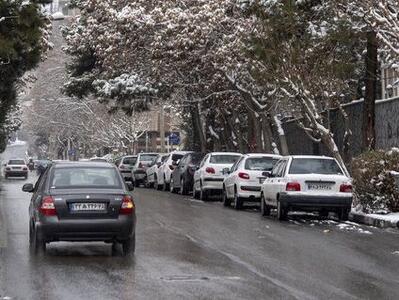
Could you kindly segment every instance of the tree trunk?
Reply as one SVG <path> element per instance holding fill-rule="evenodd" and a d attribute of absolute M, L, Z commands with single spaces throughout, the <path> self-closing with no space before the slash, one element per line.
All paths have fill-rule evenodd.
<path fill-rule="evenodd" d="M 200 146 L 200 150 L 202 153 L 206 153 L 207 149 L 207 147 L 206 138 L 204 133 L 202 124 L 199 111 L 199 107 L 198 104 L 193 104 L 191 112 L 195 131 L 196 132 L 199 139 Z"/>
<path fill-rule="evenodd" d="M 264 113 L 262 117 L 263 137 L 264 144 L 263 148 L 264 152 L 269 153 L 274 153 L 274 150 L 272 144 L 274 143 L 273 134 L 271 126 L 271 121 L 268 115 L 269 114 Z"/>
<path fill-rule="evenodd" d="M 366 67 L 366 89 L 364 102 L 363 107 L 363 122 L 362 126 L 363 144 L 363 149 L 364 151 L 376 149 L 375 148 L 376 141 L 375 136 L 375 111 L 376 89 L 377 78 L 378 58 L 378 47 L 376 33 L 377 32 L 371 31 L 367 33 L 367 44 Z"/>
<path fill-rule="evenodd" d="M 279 139 L 280 147 L 280 154 L 284 156 L 289 155 L 288 145 L 286 136 L 280 120 L 279 120 L 278 116 L 274 116 L 273 118 L 274 124 L 276 127 Z"/>

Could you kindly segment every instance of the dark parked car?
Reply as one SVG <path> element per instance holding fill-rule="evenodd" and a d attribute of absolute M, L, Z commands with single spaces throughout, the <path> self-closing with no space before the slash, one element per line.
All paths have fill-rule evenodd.
<path fill-rule="evenodd" d="M 196 170 L 203 158 L 204 158 L 205 154 L 201 153 L 189 153 L 184 155 L 180 161 L 178 165 L 174 170 L 171 177 L 171 181 L 170 188 L 171 192 L 180 191 L 181 195 L 186 195 L 193 190 L 193 176 Z"/>
<path fill-rule="evenodd" d="M 135 250 L 135 226 L 136 220 L 134 203 L 129 191 L 133 189 L 132 183 L 125 183 L 118 169 L 113 164 L 96 162 L 64 162 L 52 164 L 40 177 L 35 185 L 26 183 L 23 187 L 23 191 L 33 193 L 29 209 L 29 239 L 31 248 L 34 253 L 44 252 L 47 243 L 59 241 L 103 241 L 107 243 L 112 243 L 114 251 L 118 243 L 122 244 L 123 254 L 126 255 L 130 252 Z"/>

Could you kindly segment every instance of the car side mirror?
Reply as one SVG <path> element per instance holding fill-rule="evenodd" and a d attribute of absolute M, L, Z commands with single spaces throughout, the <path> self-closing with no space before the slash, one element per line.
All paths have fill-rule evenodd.
<path fill-rule="evenodd" d="M 34 185 L 31 183 L 26 183 L 28 184 L 24 184 L 22 188 L 22 190 L 23 192 L 32 193 L 34 192 Z"/>
<path fill-rule="evenodd" d="M 125 182 L 128 190 L 131 191 L 135 190 L 134 189 L 134 186 L 132 182 Z"/>
<path fill-rule="evenodd" d="M 224 175 L 232 173 L 230 171 L 230 168 L 224 168 L 222 171 L 222 172 Z"/>
<path fill-rule="evenodd" d="M 262 176 L 269 178 L 273 176 L 272 175 L 270 171 L 264 171 L 262 174 Z"/>

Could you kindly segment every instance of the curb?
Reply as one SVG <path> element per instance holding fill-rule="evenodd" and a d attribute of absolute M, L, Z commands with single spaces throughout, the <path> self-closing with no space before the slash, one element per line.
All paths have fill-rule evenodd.
<path fill-rule="evenodd" d="M 368 216 L 367 215 L 354 213 L 353 212 L 349 214 L 349 219 L 352 221 L 363 224 L 380 228 L 399 228 L 399 222 L 396 222 L 384 220 Z"/>

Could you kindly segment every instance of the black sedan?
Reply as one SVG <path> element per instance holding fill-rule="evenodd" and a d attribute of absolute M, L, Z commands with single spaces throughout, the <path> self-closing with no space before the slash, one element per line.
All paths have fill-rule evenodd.
<path fill-rule="evenodd" d="M 102 241 L 112 244 L 115 251 L 118 244 L 122 244 L 123 255 L 127 255 L 135 250 L 135 225 L 136 221 L 135 210 L 135 205 L 129 192 L 134 188 L 131 184 L 125 183 L 118 170 L 114 165 L 108 163 L 94 162 L 61 162 L 52 164 L 41 176 L 35 184 L 24 184 L 23 191 L 33 193 L 29 209 L 29 229 L 30 247 L 35 254 L 44 252 L 47 243 L 59 241 Z"/>
<path fill-rule="evenodd" d="M 171 181 L 170 188 L 171 192 L 180 191 L 181 195 L 186 195 L 193 190 L 193 178 L 194 174 L 205 155 L 206 154 L 200 153 L 193 152 L 195 153 L 189 153 L 183 156 L 174 170 L 171 177 Z"/>

